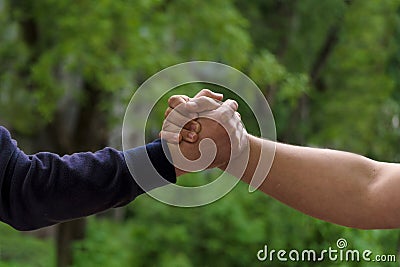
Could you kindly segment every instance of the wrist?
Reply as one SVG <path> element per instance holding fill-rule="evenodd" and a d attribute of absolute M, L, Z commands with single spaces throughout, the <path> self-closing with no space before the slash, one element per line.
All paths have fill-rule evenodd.
<path fill-rule="evenodd" d="M 255 140 L 251 140 L 255 138 L 246 132 L 242 137 L 242 140 L 239 148 L 233 151 L 229 160 L 223 164 L 221 164 L 218 168 L 229 173 L 234 176 L 238 178 L 242 178 L 243 174 L 246 169 L 249 162 L 250 156 L 250 152 L 252 144 Z"/>

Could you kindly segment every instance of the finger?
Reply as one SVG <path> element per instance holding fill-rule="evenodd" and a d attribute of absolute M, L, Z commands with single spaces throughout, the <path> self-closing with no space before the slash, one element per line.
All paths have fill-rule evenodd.
<path fill-rule="evenodd" d="M 211 90 L 207 89 L 202 89 L 199 93 L 194 96 L 194 98 L 198 98 L 199 97 L 204 96 L 212 98 L 216 100 L 222 101 L 223 99 L 223 94 L 219 93 L 212 92 Z"/>
<path fill-rule="evenodd" d="M 183 115 L 178 111 L 176 110 L 180 110 L 181 105 L 176 108 L 177 109 L 168 108 L 165 113 L 165 117 L 166 121 L 180 128 L 184 128 L 190 131 L 197 133 L 199 133 L 201 129 L 201 125 L 196 121 L 194 119 L 198 118 L 198 114 L 196 113 L 185 113 L 185 115 Z"/>
<path fill-rule="evenodd" d="M 184 95 L 172 95 L 168 100 L 168 104 L 170 108 L 175 108 L 181 104 L 183 104 L 190 100 L 190 98 L 188 96 Z"/>
<path fill-rule="evenodd" d="M 228 123 L 224 123 L 224 127 L 225 125 L 227 129 L 227 131 L 229 134 L 234 134 L 234 133 L 242 130 L 243 129 L 243 125 L 241 121 L 236 118 L 238 117 L 235 116 L 231 118 Z"/>
<path fill-rule="evenodd" d="M 193 132 L 198 133 L 201 131 L 201 127 L 200 123 L 196 122 L 198 121 L 193 120 L 191 121 L 184 126 L 183 128 Z"/>
<path fill-rule="evenodd" d="M 170 132 L 175 133 L 179 133 L 181 131 L 182 127 L 181 127 L 169 122 L 170 121 L 164 121 L 163 125 L 162 126 L 162 131 Z"/>
<path fill-rule="evenodd" d="M 236 118 L 234 120 L 233 118 L 229 121 L 228 125 L 226 125 L 227 129 L 226 129 L 229 135 L 231 142 L 231 146 L 233 152 L 236 153 L 242 149 L 244 145 L 245 141 L 246 130 L 245 130 L 244 126 L 237 116 L 233 116 Z"/>
<path fill-rule="evenodd" d="M 240 113 L 236 111 L 235 114 L 241 121 L 241 114 Z"/>
<path fill-rule="evenodd" d="M 167 121 L 181 128 L 188 124 L 192 119 L 197 118 L 197 114 L 191 114 L 189 113 L 184 115 L 179 112 L 178 110 L 180 106 L 176 109 L 171 110 L 166 118 Z"/>
<path fill-rule="evenodd" d="M 178 133 L 166 131 L 165 132 L 164 130 L 160 132 L 160 136 L 161 138 L 169 143 L 175 144 L 179 144 L 182 140 L 182 136 Z"/>
<path fill-rule="evenodd" d="M 238 107 L 238 103 L 235 100 L 229 99 L 222 103 L 222 106 L 227 106 L 231 108 L 232 110 L 237 111 Z"/>
<path fill-rule="evenodd" d="M 197 141 L 198 139 L 198 135 L 194 132 L 188 131 L 190 130 L 182 129 L 180 133 L 180 135 L 183 141 L 190 142 L 188 143 L 193 143 Z"/>
<path fill-rule="evenodd" d="M 238 107 L 238 105 L 236 101 L 228 99 L 224 102 L 223 103 L 220 108 L 217 109 L 217 112 L 220 113 L 220 117 L 222 122 L 226 122 L 230 120 L 235 113 Z"/>
<path fill-rule="evenodd" d="M 184 129 L 180 129 L 180 132 L 178 132 L 179 128 L 178 128 L 173 125 L 168 125 L 171 127 L 166 127 L 159 133 L 159 137 L 166 140 L 169 144 L 170 143 L 176 144 L 181 142 L 182 140 L 187 142 L 192 143 L 196 142 L 198 140 L 198 136 L 197 133 Z"/>
<path fill-rule="evenodd" d="M 165 118 L 167 118 L 169 115 L 173 110 L 172 108 L 168 107 L 165 112 L 164 117 Z"/>
<path fill-rule="evenodd" d="M 241 122 L 239 133 L 239 144 L 238 148 L 240 152 L 248 143 L 247 142 L 248 140 L 247 131 L 244 124 Z"/>
<path fill-rule="evenodd" d="M 205 96 L 200 96 L 200 97 L 192 99 L 185 104 L 185 109 L 189 112 L 197 112 L 197 113 L 214 110 L 220 107 L 222 105 L 213 99 Z"/>
<path fill-rule="evenodd" d="M 185 110 L 183 105 L 179 105 L 175 108 L 172 108 L 168 107 L 165 112 L 164 114 L 164 118 L 166 118 L 170 115 L 172 111 L 176 111 L 180 113 L 181 113 L 181 115 L 191 120 L 194 119 L 198 118 L 198 114 L 196 113 L 190 113 L 186 111 Z"/>

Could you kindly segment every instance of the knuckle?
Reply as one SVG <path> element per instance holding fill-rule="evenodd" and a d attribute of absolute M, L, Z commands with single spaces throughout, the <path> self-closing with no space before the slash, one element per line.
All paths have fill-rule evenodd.
<path fill-rule="evenodd" d="M 168 100 L 168 104 L 170 108 L 174 108 L 179 105 L 185 102 L 184 97 L 180 95 L 173 95 L 175 96 L 171 96 Z"/>
<path fill-rule="evenodd" d="M 211 90 L 204 88 L 206 89 L 202 89 L 201 92 L 203 94 L 208 95 L 212 93 Z"/>
<path fill-rule="evenodd" d="M 207 101 L 208 98 L 207 97 L 203 95 L 204 96 L 200 96 L 196 99 L 197 101 L 195 102 L 202 102 Z"/>
<path fill-rule="evenodd" d="M 221 107 L 221 109 L 219 111 L 221 115 L 222 116 L 229 119 L 230 118 L 231 118 L 234 113 L 234 112 L 231 108 L 227 107 Z"/>
<path fill-rule="evenodd" d="M 176 96 L 172 96 L 168 99 L 168 103 L 170 107 L 172 103 L 176 100 Z"/>

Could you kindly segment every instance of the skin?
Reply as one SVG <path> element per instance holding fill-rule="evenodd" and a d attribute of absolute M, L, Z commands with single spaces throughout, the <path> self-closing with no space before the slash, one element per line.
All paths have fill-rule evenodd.
<path fill-rule="evenodd" d="M 229 135 L 232 131 L 236 133 L 238 128 L 243 128 L 236 111 L 238 107 L 237 101 L 227 100 L 222 103 L 217 99 L 213 99 L 203 96 L 195 98 L 186 105 L 184 105 L 185 113 L 181 110 L 182 105 L 181 103 L 177 114 L 175 111 L 166 112 L 167 116 L 163 124 L 163 129 L 160 135 L 163 139 L 167 140 L 171 156 L 174 163 L 177 176 L 183 175 L 186 171 L 175 166 L 182 166 L 189 171 L 198 171 L 203 169 L 207 165 L 204 165 L 204 159 L 211 156 L 210 151 L 208 147 L 212 144 L 206 142 L 201 144 L 204 139 L 210 139 L 216 146 L 216 156 L 208 167 L 209 168 L 220 167 L 225 166 L 229 160 L 231 152 L 231 136 L 234 144 L 241 142 L 241 138 L 245 137 L 246 132 L 240 132 L 243 134 Z M 188 118 L 183 119 L 184 115 L 196 116 L 196 123 L 201 126 L 199 132 L 192 132 L 195 137 L 193 142 L 182 142 L 178 143 L 177 140 L 185 140 L 184 136 L 177 138 L 187 125 Z M 188 163 L 187 160 L 194 161 L 200 158 L 201 154 L 200 149 L 201 145 L 206 152 L 203 158 L 198 163 L 194 162 Z M 221 122 L 223 126 L 215 121 Z M 233 149 L 232 153 L 237 152 Z M 169 102 L 175 103 L 173 100 Z M 193 110 L 197 112 L 190 112 Z"/>
<path fill-rule="evenodd" d="M 248 184 L 256 173 L 266 179 L 257 189 L 291 207 L 311 216 L 340 225 L 363 229 L 387 229 L 400 227 L 400 164 L 378 162 L 356 154 L 341 151 L 294 146 L 278 143 L 248 135 L 250 150 L 250 157 L 244 174 L 239 178 Z M 184 155 L 189 157 L 198 146 L 199 140 L 206 138 L 211 138 L 217 142 L 224 142 L 224 136 L 217 129 L 214 121 L 204 121 L 198 120 L 201 125 L 201 132 L 195 133 L 197 137 L 196 141 L 191 143 L 183 142 L 179 145 L 183 149 Z M 263 163 L 267 160 L 262 152 L 267 152 L 274 147 L 276 148 L 274 161 L 269 172 L 262 170 Z M 223 169 L 229 151 L 221 149 L 217 155 L 216 164 L 210 167 L 218 166 Z M 180 102 L 175 100 L 169 109 L 173 109 Z M 221 147 L 225 147 L 225 145 L 221 143 Z"/>
<path fill-rule="evenodd" d="M 217 146 L 217 154 L 214 160 L 208 168 L 212 168 L 221 167 L 225 166 L 229 159 L 231 151 L 231 147 L 229 138 L 228 134 L 222 126 L 210 119 L 204 118 L 199 118 L 198 121 L 202 126 L 202 130 L 197 134 L 198 138 L 196 142 L 192 143 L 186 142 L 180 142 L 179 147 L 185 157 L 190 160 L 197 160 L 201 155 L 199 148 L 200 140 L 203 140 L 204 138 L 208 138 L 212 139 Z M 169 149 L 171 152 L 173 163 L 178 161 L 174 156 L 176 153 L 173 152 L 176 148 L 170 145 L 169 144 Z M 175 167 L 176 174 L 180 176 L 186 173 L 185 171 Z"/>
<path fill-rule="evenodd" d="M 198 139 L 197 133 L 200 133 L 201 125 L 195 120 L 193 120 L 188 123 L 184 125 L 179 134 L 168 132 L 164 132 L 167 136 L 163 137 L 171 143 L 179 143 L 183 141 L 192 143 L 197 141 Z M 169 106 L 165 112 L 165 118 L 168 118 L 168 115 L 175 109 L 179 114 L 178 106 L 187 102 L 191 100 L 188 96 L 184 95 L 174 95 L 168 99 L 168 104 Z M 222 101 L 224 95 L 217 93 L 215 93 L 207 89 L 202 89 L 199 93 L 195 95 L 192 99 L 206 97 L 217 100 L 218 101 Z M 188 114 L 182 113 L 181 116 L 185 117 Z M 161 138 L 161 132 L 160 135 Z"/>
<path fill-rule="evenodd" d="M 341 151 L 294 146 L 279 143 L 275 143 L 276 147 L 275 156 L 271 169 L 266 178 L 258 190 L 263 192 L 293 208 L 311 216 L 330 222 L 345 226 L 362 229 L 387 229 L 400 227 L 400 198 L 399 194 L 400 182 L 400 165 L 374 161 L 365 157 L 351 153 Z M 250 158 L 245 173 L 241 178 L 244 182 L 249 183 L 258 167 L 258 161 L 262 162 L 261 150 L 271 148 L 271 141 L 261 139 L 250 135 Z"/>
<path fill-rule="evenodd" d="M 222 126 L 210 119 L 204 118 L 199 118 L 183 125 L 178 125 L 181 131 L 177 132 L 168 132 L 163 130 L 159 136 L 167 140 L 170 151 L 176 150 L 176 145 L 179 145 L 179 148 L 188 160 L 197 160 L 200 156 L 199 144 L 201 140 L 207 137 L 213 140 L 217 145 L 217 155 L 216 160 L 212 163 L 212 167 L 217 167 L 225 165 L 229 158 L 230 152 L 230 144 L 228 135 Z M 169 114 L 180 105 L 186 103 L 192 99 L 200 99 L 205 97 L 219 101 L 222 101 L 224 95 L 215 93 L 207 89 L 203 89 L 192 98 L 184 95 L 174 95 L 168 99 L 168 104 L 169 106 L 165 112 L 165 116 L 167 119 Z M 177 177 L 185 174 L 185 171 L 175 167 L 175 172 Z M 175 163 L 176 160 L 175 153 L 171 153 L 172 159 Z M 211 106 L 213 109 L 219 107 L 219 103 L 218 105 Z M 237 109 L 237 103 L 235 102 L 231 105 L 236 105 L 235 110 Z M 200 108 L 202 112 L 206 110 L 201 107 Z M 180 114 L 184 116 L 188 114 Z M 222 142 L 216 141 L 218 140 L 222 140 Z M 209 103 L 208 106 L 213 105 Z"/>

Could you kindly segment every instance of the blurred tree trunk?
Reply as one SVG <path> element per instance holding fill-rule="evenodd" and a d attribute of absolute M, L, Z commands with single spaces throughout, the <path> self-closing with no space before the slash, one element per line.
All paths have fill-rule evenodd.
<path fill-rule="evenodd" d="M 73 262 L 73 248 L 72 246 L 75 241 L 84 239 L 85 235 L 86 227 L 86 219 L 84 218 L 75 220 L 58 225 L 56 237 L 57 243 L 57 266 L 61 267 L 71 266 Z"/>
<path fill-rule="evenodd" d="M 338 42 L 338 37 L 341 25 L 332 25 L 328 32 L 326 37 L 312 65 L 310 72 L 310 82 L 312 86 L 314 86 L 317 90 L 322 91 L 324 90 L 322 82 L 320 76 L 322 70 L 326 64 L 330 56 L 334 50 L 334 48 Z"/>
<path fill-rule="evenodd" d="M 45 149 L 60 154 L 69 154 L 81 151 L 95 151 L 107 145 L 107 127 L 100 106 L 106 95 L 102 90 L 93 85 L 93 82 L 81 81 L 81 77 L 72 77 L 67 73 L 61 79 L 63 83 L 70 84 L 74 84 L 69 88 L 77 88 L 75 90 L 82 90 L 81 95 L 84 99 L 79 102 L 71 92 L 67 92 L 63 100 L 60 104 L 53 120 L 41 134 L 41 138 L 42 142 L 37 143 L 39 150 Z M 86 220 L 83 218 L 77 220 L 60 224 L 57 228 L 56 234 L 57 254 L 57 267 L 64 267 L 70 266 L 73 262 L 73 251 L 72 246 L 75 241 L 85 238 Z M 37 60 L 41 53 L 38 40 L 40 39 L 37 23 L 29 11 L 30 7 L 26 5 L 22 2 L 18 2 L 12 7 L 23 10 L 25 16 L 19 22 L 24 42 L 32 51 L 29 64 L 26 67 L 26 73 L 22 73 L 22 76 L 29 75 L 31 66 Z M 35 84 L 32 84 L 32 90 L 35 90 Z"/>
<path fill-rule="evenodd" d="M 326 36 L 320 48 L 317 53 L 316 57 L 312 64 L 311 68 L 309 72 L 310 81 L 310 85 L 314 88 L 319 91 L 323 91 L 324 87 L 323 82 L 321 78 L 321 72 L 326 65 L 336 46 L 338 42 L 338 37 L 342 24 L 339 22 L 330 27 L 327 32 Z M 305 145 L 306 134 L 303 130 L 300 125 L 306 125 L 309 120 L 310 104 L 309 97 L 304 93 L 298 100 L 297 106 L 292 112 L 289 126 L 283 137 L 284 142 L 294 143 L 300 145 Z"/>

